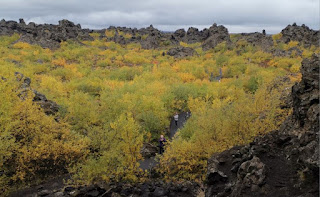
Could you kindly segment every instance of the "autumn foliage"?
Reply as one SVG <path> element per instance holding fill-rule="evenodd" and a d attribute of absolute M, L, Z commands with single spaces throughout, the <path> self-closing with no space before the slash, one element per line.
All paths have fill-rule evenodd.
<path fill-rule="evenodd" d="M 18 39 L 20 35 L 0 36 L 0 188 L 5 192 L 15 184 L 22 184 L 61 173 L 72 173 L 73 177 L 81 183 L 121 181 L 136 182 L 144 176 L 139 167 L 140 152 L 143 142 L 148 141 L 156 144 L 160 134 L 167 134 L 172 115 L 177 111 L 189 111 L 193 114 L 183 128 L 179 130 L 175 138 L 166 145 L 165 154 L 160 157 L 160 174 L 167 180 L 202 180 L 206 166 L 207 158 L 214 153 L 224 150 L 232 146 L 246 143 L 254 137 L 277 128 L 279 124 L 290 112 L 290 108 L 283 108 L 283 91 L 301 78 L 299 71 L 302 59 L 309 56 L 320 51 L 315 45 L 307 49 L 295 42 L 280 43 L 281 34 L 273 36 L 274 48 L 285 50 L 295 47 L 302 51 L 302 55 L 294 54 L 276 57 L 256 46 L 250 45 L 244 40 L 240 40 L 231 47 L 227 47 L 225 43 L 221 43 L 212 50 L 202 51 L 200 43 L 191 44 L 181 43 L 181 45 L 194 48 L 199 56 L 176 59 L 165 54 L 167 48 L 152 50 L 145 50 L 138 44 L 121 45 L 101 39 L 95 34 L 95 41 L 83 41 L 84 45 L 71 41 L 62 42 L 60 48 L 54 51 L 25 43 L 10 44 Z M 59 113 L 53 116 L 46 116 L 38 104 L 32 101 L 32 92 L 28 93 L 29 97 L 21 100 L 18 95 L 19 83 L 15 80 L 14 72 L 20 72 L 32 79 L 31 87 L 59 104 Z M 214 78 L 219 75 L 220 67 L 223 73 L 221 83 Z M 111 31 L 106 31 L 107 38 L 115 34 Z M 126 38 L 128 34 L 120 33 Z"/>

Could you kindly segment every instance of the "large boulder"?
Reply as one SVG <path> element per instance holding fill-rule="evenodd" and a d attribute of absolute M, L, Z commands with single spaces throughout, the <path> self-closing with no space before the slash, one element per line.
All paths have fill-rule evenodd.
<path fill-rule="evenodd" d="M 293 114 L 281 125 L 279 129 L 271 132 L 264 136 L 258 137 L 248 145 L 233 148 L 214 155 L 208 160 L 208 167 L 206 191 L 206 196 L 241 196 L 245 197 L 254 196 L 278 197 L 283 196 L 319 196 L 319 141 L 318 135 L 319 129 L 319 56 L 313 55 L 312 59 L 306 59 L 302 61 L 302 80 L 297 84 L 293 86 L 291 95 L 293 108 Z"/>

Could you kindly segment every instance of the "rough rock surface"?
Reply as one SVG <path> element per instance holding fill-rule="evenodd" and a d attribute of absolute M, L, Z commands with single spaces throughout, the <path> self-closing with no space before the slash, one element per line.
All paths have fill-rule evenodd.
<path fill-rule="evenodd" d="M 168 50 L 167 55 L 174 56 L 176 58 L 181 58 L 195 55 L 197 54 L 195 50 L 194 49 L 189 47 L 185 47 L 179 46 L 180 47 L 175 47 Z"/>
<path fill-rule="evenodd" d="M 59 106 L 53 101 L 47 99 L 45 95 L 42 94 L 35 90 L 34 90 L 30 87 L 31 81 L 32 80 L 28 77 L 25 77 L 22 73 L 16 72 L 15 75 L 18 81 L 21 82 L 21 83 L 18 96 L 22 99 L 23 99 L 27 96 L 30 91 L 34 93 L 33 101 L 39 104 L 42 109 L 44 110 L 45 114 L 49 115 L 53 115 L 57 113 L 59 109 Z"/>
<path fill-rule="evenodd" d="M 205 28 L 204 33 L 207 37 L 207 38 L 202 45 L 203 50 L 207 50 L 211 49 L 215 47 L 220 43 L 225 41 L 226 43 L 226 44 L 230 45 L 231 43 L 230 36 L 227 29 L 223 25 L 217 26 L 217 24 L 213 24 L 208 30 L 206 29 Z"/>
<path fill-rule="evenodd" d="M 259 46 L 263 49 L 268 49 L 273 46 L 273 41 L 271 36 L 264 33 L 255 32 L 253 33 L 241 33 L 237 40 L 236 41 L 240 40 L 238 39 L 243 39 L 254 46 Z"/>
<path fill-rule="evenodd" d="M 159 31 L 151 25 L 149 27 L 139 29 L 135 28 L 117 27 L 111 26 L 107 29 L 96 30 L 82 29 L 80 25 L 76 25 L 72 22 L 67 20 L 61 20 L 58 25 L 43 24 L 37 25 L 32 22 L 26 24 L 22 18 L 19 22 L 0 20 L 0 35 L 11 35 L 15 33 L 21 34 L 19 41 L 33 44 L 37 44 L 45 48 L 55 49 L 59 47 L 61 42 L 70 39 L 74 40 L 78 42 L 82 40 L 94 40 L 89 34 L 94 32 L 100 34 L 100 39 L 104 39 L 108 41 L 113 41 L 122 45 L 130 43 L 140 43 L 143 49 L 153 49 L 170 45 L 178 45 L 181 41 L 190 44 L 198 42 L 202 43 L 202 47 L 205 51 L 213 48 L 218 44 L 225 41 L 229 46 L 231 43 L 230 37 L 227 28 L 221 25 L 213 24 L 210 28 L 206 28 L 200 31 L 197 28 L 191 27 L 186 31 L 183 29 L 179 29 L 172 33 Z M 292 40 L 301 42 L 306 46 L 319 45 L 320 32 L 310 29 L 306 25 L 298 26 L 294 24 L 288 26 L 281 32 L 283 36 L 280 41 L 287 43 Z M 273 41 L 271 36 L 262 31 L 262 33 L 243 33 L 238 36 L 239 39 L 245 39 L 249 44 L 260 46 L 268 52 L 273 45 Z M 116 34 L 112 37 L 107 37 L 105 33 L 106 30 L 112 30 Z M 282 51 L 276 51 L 276 55 L 289 55 Z M 125 37 L 119 33 L 123 33 L 130 37 Z"/>
<path fill-rule="evenodd" d="M 141 150 L 141 154 L 144 158 L 148 158 L 156 156 L 156 153 L 158 153 L 158 148 L 155 146 L 149 143 L 144 143 L 142 148 Z"/>
<path fill-rule="evenodd" d="M 214 155 L 208 161 L 208 168 L 207 177 L 206 196 L 263 196 L 273 197 L 288 196 L 319 196 L 319 141 L 318 137 L 319 127 L 319 56 L 313 55 L 312 59 L 307 59 L 303 60 L 301 69 L 303 77 L 301 81 L 292 87 L 293 113 L 281 126 L 279 130 L 273 131 L 263 137 L 258 137 L 248 145 L 244 146 L 236 147 Z"/>
<path fill-rule="evenodd" d="M 283 56 L 281 57 L 285 56 L 290 57 L 294 54 L 300 56 L 302 56 L 302 52 L 299 48 L 295 47 L 293 47 L 287 50 L 284 50 L 272 48 L 269 52 L 270 52 L 275 56 Z"/>
<path fill-rule="evenodd" d="M 21 34 L 20 39 L 16 42 L 26 42 L 30 44 L 37 44 L 44 48 L 55 49 L 59 47 L 61 42 L 70 39 L 77 40 L 94 40 L 88 33 L 93 32 L 87 29 L 81 29 L 80 24 L 76 25 L 72 22 L 67 20 L 61 20 L 58 25 L 45 24 L 43 25 L 37 25 L 31 21 L 27 26 L 23 19 L 20 19 L 20 22 L 18 23 L 14 21 L 10 21 L 0 20 L 0 35 L 11 35 L 15 33 Z"/>
<path fill-rule="evenodd" d="M 186 182 L 179 184 L 169 183 L 165 183 L 160 181 L 148 182 L 143 183 L 134 185 L 121 183 L 104 185 L 104 184 L 85 186 L 76 187 L 72 186 L 64 185 L 62 180 L 58 179 L 50 182 L 50 185 L 46 184 L 37 186 L 37 187 L 30 189 L 23 190 L 11 194 L 10 197 L 19 197 L 23 195 L 25 197 L 43 196 L 52 197 L 67 197 L 71 196 L 76 197 L 102 197 L 100 196 L 109 197 L 129 197 L 127 196 L 136 197 L 196 197 L 201 190 L 200 185 L 190 182 Z"/>
<path fill-rule="evenodd" d="M 163 36 L 163 35 L 159 30 L 155 28 L 151 25 L 150 26 L 150 27 L 144 29 L 139 30 L 140 33 L 144 35 L 148 35 L 146 39 L 141 41 L 141 47 L 144 49 L 154 49 L 160 47 L 160 42 Z"/>
<path fill-rule="evenodd" d="M 298 41 L 308 47 L 312 45 L 319 46 L 320 42 L 320 31 L 316 31 L 311 29 L 305 25 L 299 26 L 295 23 L 292 25 L 288 25 L 286 28 L 281 31 L 282 35 L 282 36 L 281 40 L 286 43 L 290 42 L 291 41 Z"/>

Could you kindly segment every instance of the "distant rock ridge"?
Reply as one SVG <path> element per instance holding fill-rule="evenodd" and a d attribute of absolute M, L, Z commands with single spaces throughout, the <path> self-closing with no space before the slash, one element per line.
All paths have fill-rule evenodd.
<path fill-rule="evenodd" d="M 76 40 L 94 40 L 89 34 L 93 30 L 86 29 L 82 29 L 80 25 L 76 25 L 72 22 L 67 20 L 61 20 L 58 25 L 46 24 L 36 25 L 35 23 L 31 22 L 27 25 L 22 18 L 18 23 L 14 21 L 10 21 L 0 20 L 0 35 L 12 35 L 15 33 L 21 34 L 20 39 L 16 42 L 25 42 L 31 44 L 35 44 L 39 45 L 44 48 L 56 49 L 60 47 L 60 43 L 67 40 L 71 39 Z"/>
<path fill-rule="evenodd" d="M 58 25 L 44 24 L 37 25 L 32 22 L 26 24 L 23 19 L 18 20 L 20 22 L 0 20 L 0 35 L 11 35 L 15 33 L 21 34 L 19 41 L 33 44 L 37 44 L 44 48 L 56 49 L 60 47 L 60 43 L 69 39 L 71 39 L 79 42 L 83 40 L 93 40 L 89 33 L 96 33 L 100 34 L 100 38 L 109 41 L 113 41 L 122 45 L 133 43 L 140 43 L 143 49 L 154 49 L 173 45 L 174 46 L 178 46 L 181 41 L 190 44 L 200 42 L 203 50 L 209 50 L 214 48 L 220 43 L 224 42 L 229 46 L 233 44 L 231 41 L 229 33 L 227 28 L 221 25 L 213 24 L 210 28 L 206 28 L 200 31 L 197 28 L 191 27 L 186 31 L 183 29 L 179 29 L 172 33 L 163 32 L 155 28 L 151 25 L 146 28 L 136 29 L 138 28 L 117 27 L 111 26 L 106 29 L 96 30 L 82 29 L 80 25 L 76 25 L 72 22 L 67 20 L 61 20 Z M 294 23 L 293 25 L 289 25 L 281 31 L 282 35 L 281 42 L 299 41 L 307 47 L 314 45 L 319 46 L 320 32 L 313 30 L 304 25 L 299 26 Z M 276 55 L 289 55 L 283 52 L 269 50 L 273 45 L 273 41 L 271 35 L 267 35 L 264 29 L 261 33 L 257 32 L 251 33 L 243 33 L 238 35 L 236 41 L 242 39 L 246 40 L 250 44 L 259 46 L 263 49 Z M 116 33 L 111 37 L 107 37 L 105 33 L 106 30 L 110 30 Z M 129 38 L 124 36 L 123 34 L 129 35 Z"/>
<path fill-rule="evenodd" d="M 287 196 L 306 197 L 319 196 L 319 109 L 319 56 L 314 54 L 311 59 L 306 59 L 302 61 L 302 80 L 297 84 L 293 86 L 291 95 L 293 108 L 293 113 L 281 126 L 279 130 L 273 131 L 262 137 L 257 137 L 254 141 L 247 145 L 234 147 L 221 153 L 214 154 L 208 161 L 206 196 L 235 197 L 248 197 L 253 196 L 278 197 Z"/>

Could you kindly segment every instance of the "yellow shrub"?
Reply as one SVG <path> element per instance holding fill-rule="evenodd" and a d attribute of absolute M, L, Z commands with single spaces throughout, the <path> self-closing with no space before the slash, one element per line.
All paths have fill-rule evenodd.
<path fill-rule="evenodd" d="M 144 57 L 134 52 L 131 52 L 127 54 L 124 57 L 124 62 L 126 62 L 130 64 L 130 63 L 133 64 L 138 65 L 142 64 L 147 63 L 150 61 L 148 60 Z"/>
<path fill-rule="evenodd" d="M 23 42 L 18 42 L 14 44 L 13 47 L 13 48 L 20 49 L 30 49 L 31 47 L 31 45 L 27 43 Z"/>
<path fill-rule="evenodd" d="M 138 176 L 141 172 L 138 161 L 142 158 L 140 152 L 143 142 L 143 133 L 141 135 L 139 126 L 132 117 L 132 114 L 122 114 L 116 121 L 110 124 L 111 129 L 107 131 L 102 131 L 100 140 L 104 140 L 101 147 L 101 151 L 102 155 L 96 159 L 94 157 L 73 170 L 77 172 L 75 176 L 80 182 L 87 183 L 95 183 L 101 181 L 109 182 L 114 181 L 123 181 L 136 182 L 139 178 Z"/>
<path fill-rule="evenodd" d="M 279 107 L 279 99 L 282 90 L 285 86 L 275 88 L 271 92 L 267 85 L 256 90 L 255 96 L 246 94 L 243 90 L 230 87 L 227 91 L 225 99 L 189 99 L 188 104 L 193 116 L 188 121 L 184 128 L 180 130 L 178 135 L 172 142 L 167 144 L 165 152 L 160 161 L 160 167 L 159 171 L 164 174 L 166 180 L 197 180 L 201 182 L 204 178 L 206 170 L 207 160 L 213 153 L 222 151 L 235 145 L 247 143 L 252 140 L 254 136 L 277 128 L 287 115 L 288 110 L 284 110 Z M 269 86 L 274 87 L 274 83 Z"/>
<path fill-rule="evenodd" d="M 282 33 L 277 33 L 279 34 L 273 34 L 272 37 L 273 41 L 277 41 L 281 39 L 282 37 Z"/>
<path fill-rule="evenodd" d="M 52 64 L 56 66 L 65 66 L 67 64 L 65 59 L 63 58 L 60 58 L 52 60 Z"/>
<path fill-rule="evenodd" d="M 32 100 L 33 95 L 31 91 L 27 92 L 28 97 L 23 100 L 19 99 L 15 92 L 17 87 L 10 85 L 5 87 L 0 82 L 0 97 L 4 105 L 0 105 L 0 113 L 6 110 L 6 116 L 0 118 L 0 168 L 7 174 L 11 174 L 11 176 L 4 179 L 3 175 L 0 175 L 0 190 L 7 187 L 7 183 L 21 182 L 25 182 L 29 183 L 38 179 L 44 178 L 53 173 L 65 173 L 65 170 L 71 165 L 82 160 L 86 157 L 88 143 L 87 138 L 78 136 L 74 134 L 69 130 L 69 126 L 61 121 L 59 123 L 54 120 L 54 117 L 48 116 L 40 109 L 38 104 L 35 104 Z"/>
<path fill-rule="evenodd" d="M 298 73 L 300 70 L 300 65 L 295 64 L 290 67 L 290 71 L 294 73 Z"/>
<path fill-rule="evenodd" d="M 296 47 L 300 44 L 299 43 L 298 41 L 291 41 L 287 44 L 288 48 L 289 49 L 295 47 Z"/>
<path fill-rule="evenodd" d="M 115 31 L 113 30 L 107 30 L 106 29 L 105 34 L 108 38 L 111 38 L 115 36 Z"/>
<path fill-rule="evenodd" d="M 179 76 L 183 82 L 190 82 L 195 80 L 196 78 L 190 73 L 179 73 Z"/>

